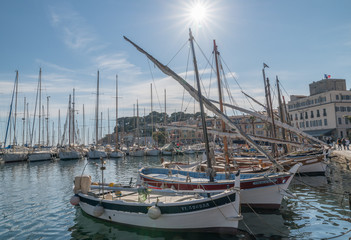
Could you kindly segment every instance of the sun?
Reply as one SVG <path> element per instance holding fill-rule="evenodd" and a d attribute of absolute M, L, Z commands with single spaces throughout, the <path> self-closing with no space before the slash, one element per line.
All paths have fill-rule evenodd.
<path fill-rule="evenodd" d="M 190 11 L 190 16 L 194 22 L 200 23 L 206 20 L 207 14 L 207 10 L 206 6 L 200 3 L 197 3 L 193 5 Z"/>

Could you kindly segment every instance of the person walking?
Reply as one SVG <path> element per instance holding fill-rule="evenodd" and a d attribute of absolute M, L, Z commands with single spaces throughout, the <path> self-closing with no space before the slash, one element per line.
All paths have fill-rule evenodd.
<path fill-rule="evenodd" d="M 337 150 L 340 150 L 341 146 L 341 142 L 340 138 L 337 138 L 336 144 L 337 146 Z"/>
<path fill-rule="evenodd" d="M 348 150 L 349 150 L 350 141 L 349 138 L 346 138 L 345 143 L 347 151 Z"/>
<path fill-rule="evenodd" d="M 340 150 L 346 150 L 346 142 L 345 138 L 342 138 L 341 142 L 342 146 L 342 149 Z"/>

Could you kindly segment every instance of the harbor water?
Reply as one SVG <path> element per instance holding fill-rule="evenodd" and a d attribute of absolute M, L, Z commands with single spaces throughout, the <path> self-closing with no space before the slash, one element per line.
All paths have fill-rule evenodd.
<path fill-rule="evenodd" d="M 120 225 L 99 220 L 84 214 L 79 207 L 75 207 L 70 204 L 70 199 L 73 194 L 72 190 L 74 177 L 83 173 L 91 176 L 93 181 L 101 181 L 100 161 L 86 160 L 64 161 L 56 160 L 43 162 L 0 164 L 0 179 L 1 183 L 0 194 L 0 239 L 163 239 L 309 239 L 349 239 L 351 235 L 351 213 L 350 209 L 351 199 L 351 173 L 348 159 L 341 157 L 332 159 L 326 176 L 304 176 L 296 175 L 289 189 L 292 194 L 291 196 L 285 196 L 280 210 L 272 212 L 262 212 L 251 209 L 243 209 L 244 219 L 239 223 L 240 230 L 236 236 L 217 233 L 173 232 L 152 230 Z M 138 168 L 145 166 L 160 166 L 160 157 L 127 157 L 122 159 L 106 159 L 106 168 L 104 175 L 106 182 L 128 184 L 136 181 Z M 188 161 L 189 156 L 177 156 L 176 161 Z M 165 161 L 172 158 L 165 157 Z"/>

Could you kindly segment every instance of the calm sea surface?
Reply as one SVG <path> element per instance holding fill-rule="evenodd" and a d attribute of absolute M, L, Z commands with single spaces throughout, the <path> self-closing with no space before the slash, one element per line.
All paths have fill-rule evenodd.
<path fill-rule="evenodd" d="M 93 181 L 101 180 L 101 172 L 97 165 L 99 161 L 86 160 L 72 161 L 62 161 L 58 160 L 45 162 L 0 164 L 0 239 L 161 239 L 173 239 L 177 240 L 186 239 L 347 239 L 351 238 L 351 217 L 349 191 L 351 194 L 351 174 L 350 167 L 345 159 L 333 157 L 328 176 L 308 177 L 295 176 L 289 190 L 299 198 L 286 196 L 279 211 L 267 213 L 248 210 L 244 214 L 244 219 L 239 225 L 242 230 L 237 236 L 230 236 L 222 234 L 170 232 L 142 229 L 123 226 L 98 220 L 83 213 L 79 207 L 72 206 L 69 201 L 73 194 L 72 189 L 74 176 L 84 173 L 92 176 Z M 135 183 L 138 168 L 142 166 L 157 166 L 161 163 L 159 157 L 132 158 L 126 157 L 125 159 L 113 160 L 106 160 L 105 180 L 108 182 L 129 184 L 131 177 Z M 189 156 L 182 156 L 175 160 L 186 161 Z"/>

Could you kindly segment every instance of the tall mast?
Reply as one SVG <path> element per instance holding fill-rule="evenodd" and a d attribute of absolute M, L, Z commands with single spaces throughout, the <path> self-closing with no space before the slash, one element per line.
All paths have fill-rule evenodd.
<path fill-rule="evenodd" d="M 164 117 L 164 126 L 168 125 L 167 124 L 167 120 L 166 105 L 166 89 L 164 89 L 164 112 L 165 110 Z"/>
<path fill-rule="evenodd" d="M 199 103 L 200 103 L 201 116 L 203 132 L 205 144 L 205 148 L 207 159 L 207 166 L 209 174 L 210 182 L 213 182 L 214 180 L 212 173 L 212 165 L 210 157 L 210 151 L 207 131 L 206 122 L 203 104 L 202 98 L 200 81 L 199 76 L 196 58 L 193 41 L 194 39 L 192 35 L 191 29 L 189 29 L 189 41 L 190 41 L 193 58 L 194 67 L 197 84 L 198 90 Z"/>
<path fill-rule="evenodd" d="M 45 126 L 44 128 L 45 124 L 45 115 L 44 108 L 45 110 L 44 105 L 42 105 L 42 116 L 43 114 L 42 123 L 42 136 L 43 146 L 45 142 L 44 137 L 44 132 Z"/>
<path fill-rule="evenodd" d="M 72 115 L 71 117 L 72 112 L 71 105 L 72 107 L 71 100 L 71 93 L 69 96 L 69 102 L 68 117 L 68 127 L 69 125 L 68 132 L 69 146 L 71 146 L 71 139 L 72 133 L 71 135 L 72 129 Z"/>
<path fill-rule="evenodd" d="M 116 73 L 116 106 L 115 110 L 116 116 L 116 137 L 115 148 L 117 151 L 118 141 L 118 76 Z"/>
<path fill-rule="evenodd" d="M 39 125 L 38 128 L 38 145 L 40 148 L 40 138 L 41 122 L 41 76 L 42 72 L 40 67 L 39 82 L 39 110 L 38 125 Z"/>
<path fill-rule="evenodd" d="M 153 102 L 152 87 L 152 83 L 150 84 L 151 98 L 151 129 L 152 127 L 151 136 L 153 133 Z"/>
<path fill-rule="evenodd" d="M 47 96 L 47 115 L 46 119 L 47 135 L 47 141 L 46 145 L 49 146 L 49 100 L 50 96 Z"/>
<path fill-rule="evenodd" d="M 216 65 L 217 77 L 218 87 L 219 97 L 220 107 L 220 111 L 224 113 L 223 100 L 222 90 L 221 83 L 219 66 L 218 61 L 218 56 L 219 54 L 215 40 L 213 40 L 214 44 L 214 50 Z M 227 137 L 225 136 L 223 137 L 224 151 L 226 163 L 229 167 L 229 161 L 228 146 Z M 224 122 L 225 121 L 221 120 L 221 125 L 223 133 L 224 132 L 226 131 L 226 127 Z"/>
<path fill-rule="evenodd" d="M 273 111 L 272 98 L 271 100 L 270 83 L 268 77 L 267 80 L 267 84 L 268 100 L 270 113 L 269 113 L 272 120 L 272 137 L 274 138 L 278 137 L 276 135 L 276 130 Z M 272 150 L 273 156 L 276 156 L 277 154 L 277 145 L 273 143 L 272 144 Z"/>
<path fill-rule="evenodd" d="M 279 81 L 278 76 L 276 76 L 277 92 L 278 96 L 279 110 L 280 121 L 284 123 L 286 123 L 285 114 L 283 107 L 283 105 L 281 97 L 280 86 L 278 85 L 280 85 Z M 284 129 L 282 129 L 282 137 L 285 141 L 286 139 L 286 130 Z"/>
<path fill-rule="evenodd" d="M 26 111 L 26 97 L 24 97 L 24 109 L 22 121 L 23 122 L 22 137 L 22 144 L 24 147 L 25 143 L 25 127 Z"/>
<path fill-rule="evenodd" d="M 85 129 L 85 114 L 84 103 L 83 106 L 83 135 L 82 133 L 83 137 L 83 144 L 85 147 L 85 142 L 86 138 L 85 134 L 86 130 Z"/>
<path fill-rule="evenodd" d="M 28 144 L 28 139 L 30 131 L 29 127 L 30 128 L 29 112 L 29 103 L 26 103 L 26 116 L 27 120 L 26 125 L 26 139 L 25 141 L 27 146 Z"/>
<path fill-rule="evenodd" d="M 112 143 L 111 142 L 110 126 L 109 111 L 109 107 L 108 109 L 108 135 L 107 133 L 108 139 L 108 144 Z"/>
<path fill-rule="evenodd" d="M 51 145 L 54 146 L 55 133 L 54 124 L 54 120 L 52 123 L 52 141 Z"/>
<path fill-rule="evenodd" d="M 17 105 L 18 89 L 18 70 L 16 70 L 16 86 L 15 101 L 15 107 L 14 122 L 14 132 L 13 145 L 17 144 L 16 143 L 16 127 L 17 123 L 16 125 L 17 121 Z"/>
<path fill-rule="evenodd" d="M 73 122 L 72 127 L 72 143 L 74 147 L 75 141 L 75 90 L 73 87 L 73 94 L 72 109 L 72 124 Z"/>
<path fill-rule="evenodd" d="M 99 70 L 97 73 L 97 91 L 96 95 L 97 93 L 96 104 L 96 111 L 95 116 L 96 124 L 95 129 L 96 137 L 95 135 L 96 141 L 95 139 L 96 143 L 97 146 L 98 142 L 98 123 L 99 119 L 98 121 L 99 115 L 98 117 L 99 113 Z"/>
<path fill-rule="evenodd" d="M 100 125 L 100 138 L 101 140 L 103 135 L 102 128 L 102 124 L 103 114 L 101 111 Z"/>
<path fill-rule="evenodd" d="M 137 138 L 138 138 L 137 142 L 138 146 L 140 145 L 139 138 L 140 138 L 139 131 L 139 113 L 138 98 L 137 101 Z"/>
<path fill-rule="evenodd" d="M 58 141 L 57 143 L 59 146 L 60 142 L 61 130 L 61 124 L 60 120 L 61 122 L 60 117 L 60 108 L 58 111 Z"/>

